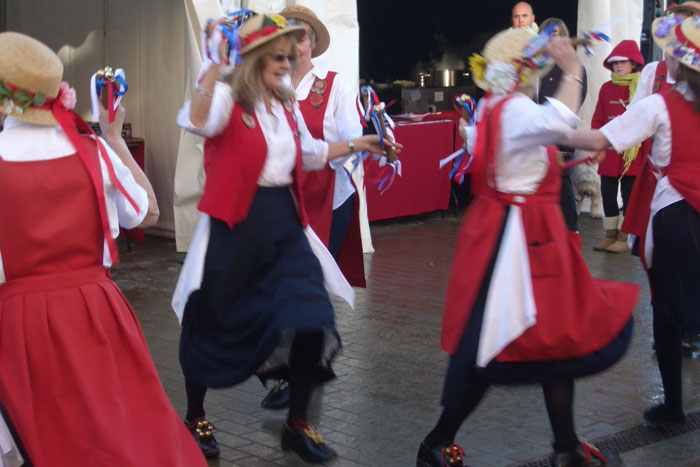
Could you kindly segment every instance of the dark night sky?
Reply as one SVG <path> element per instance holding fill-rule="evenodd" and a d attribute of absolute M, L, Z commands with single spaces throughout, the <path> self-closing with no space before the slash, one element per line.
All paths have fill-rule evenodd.
<path fill-rule="evenodd" d="M 438 67 L 430 65 L 439 62 L 448 52 L 448 68 L 457 68 L 471 53 L 480 51 L 487 39 L 495 33 L 510 26 L 510 11 L 517 0 L 488 0 L 484 1 L 464 0 L 357 0 L 358 14 L 360 29 L 360 77 L 380 81 L 391 81 L 397 79 L 415 80 L 415 74 L 419 71 Z M 562 18 L 573 36 L 576 31 L 577 0 L 531 0 L 537 24 L 550 17 Z"/>

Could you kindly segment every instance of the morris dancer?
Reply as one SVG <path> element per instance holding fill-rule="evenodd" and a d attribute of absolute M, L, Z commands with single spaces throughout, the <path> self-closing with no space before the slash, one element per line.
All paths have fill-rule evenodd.
<path fill-rule="evenodd" d="M 680 25 L 669 25 L 666 17 L 655 20 L 652 27 L 654 41 L 666 52 L 666 68 L 677 84 L 670 90 L 652 95 L 637 103 L 598 131 L 577 132 L 570 138 L 576 146 L 585 144 L 587 149 L 600 150 L 611 147 L 617 152 L 632 147 L 651 137 L 652 145 L 648 163 L 638 179 L 630 203 L 630 213 L 638 223 L 646 226 L 639 238 L 640 258 L 648 273 L 652 293 L 654 342 L 666 400 L 644 412 L 644 419 L 652 425 L 680 423 L 685 419 L 682 407 L 682 382 L 681 378 L 682 352 L 681 339 L 684 331 L 689 334 L 700 334 L 700 243 L 700 160 L 697 156 L 700 143 L 700 16 L 685 19 Z"/>
<path fill-rule="evenodd" d="M 328 30 L 312 11 L 302 6 L 290 6 L 280 13 L 290 24 L 303 27 L 306 34 L 297 42 L 298 57 L 291 77 L 291 88 L 295 90 L 301 112 L 311 135 L 330 143 L 349 142 L 362 135 L 362 127 L 355 108 L 355 92 L 349 89 L 338 74 L 312 63 L 310 59 L 322 55 L 328 48 L 330 41 Z M 351 286 L 366 287 L 363 258 L 358 193 L 350 173 L 344 165 L 352 155 L 333 160 L 323 170 L 303 172 L 301 185 L 310 226 L 328 248 Z M 289 403 L 289 388 L 287 382 L 278 380 L 262 402 L 263 407 L 274 409 L 287 407 Z M 362 171 L 362 164 L 356 164 L 357 170 Z M 352 169 L 352 162 L 347 164 Z"/>
<path fill-rule="evenodd" d="M 603 371 L 621 358 L 631 338 L 633 308 L 639 288 L 634 285 L 592 279 L 581 254 L 579 237 L 567 230 L 559 205 L 560 167 L 555 146 L 544 146 L 563 143 L 577 121 L 583 72 L 568 38 L 553 38 L 545 49 L 564 73 L 553 99 L 541 106 L 531 100 L 537 78 L 551 68 L 541 55 L 525 61 L 522 52 L 532 35 L 526 31 L 509 29 L 488 40 L 482 59 L 470 61 L 486 68 L 473 70 L 477 85 L 489 92 L 478 112 L 472 176 L 476 178 L 478 191 L 467 211 L 458 238 L 448 288 L 442 326 L 442 346 L 451 356 L 442 398 L 443 411 L 438 423 L 422 442 L 417 457 L 417 466 L 464 466 L 464 451 L 453 442 L 459 427 L 475 408 L 491 384 L 541 384 L 554 436 L 553 466 L 579 466 L 591 453 L 599 462 L 603 455 L 589 445 L 582 445 L 573 429 L 573 379 Z"/>
<path fill-rule="evenodd" d="M 322 170 L 330 160 L 349 155 L 353 150 L 383 153 L 376 135 L 331 144 L 311 138 L 291 91 L 283 82 L 297 56 L 296 40 L 306 33 L 302 27 L 291 27 L 281 15 L 241 16 L 242 26 L 233 29 L 234 37 L 210 53 L 215 63 L 206 63 L 191 102 L 187 102 L 177 118 L 179 126 L 205 137 L 204 161 L 207 178 L 199 208 L 203 213 L 179 279 L 173 303 L 177 311 L 183 311 L 180 362 L 185 376 L 188 404 L 186 422 L 207 456 L 218 456 L 218 447 L 211 431 L 213 427 L 204 418 L 203 402 L 207 387 L 227 387 L 240 383 L 255 373 L 264 382 L 270 378 L 285 378 L 291 387 L 289 414 L 282 433 L 282 449 L 291 449 L 308 462 L 325 462 L 337 454 L 307 422 L 307 406 L 313 387 L 334 377 L 330 364 L 341 343 L 334 324 L 334 312 L 323 282 L 352 303 L 353 292 L 325 247 L 307 226 L 304 197 L 298 182 L 302 170 Z M 223 24 L 214 21 L 206 29 L 205 50 L 221 37 Z M 227 78 L 222 78 L 223 64 L 239 54 L 242 60 Z"/>
<path fill-rule="evenodd" d="M 125 111 L 118 107 L 114 122 L 108 123 L 108 111 L 101 109 L 100 124 L 104 140 L 79 135 L 77 130 L 92 131 L 72 110 L 76 92 L 60 80 L 64 70 L 60 58 L 45 45 L 23 34 L 0 32 L 0 112 L 8 114 L 0 142 L 0 397 L 34 466 L 205 466 L 205 460 L 166 397 L 136 317 L 115 283 L 110 280 L 107 268 L 117 261 L 116 238 L 120 224 L 126 228 L 153 226 L 159 211 L 150 184 L 136 164 L 120 135 Z"/>

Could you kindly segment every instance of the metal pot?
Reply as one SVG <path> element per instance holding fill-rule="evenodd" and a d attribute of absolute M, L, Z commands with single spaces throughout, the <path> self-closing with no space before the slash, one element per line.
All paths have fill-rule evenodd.
<path fill-rule="evenodd" d="M 431 83 L 430 79 L 431 77 L 430 73 L 423 72 L 419 72 L 417 78 L 418 86 L 422 88 L 428 87 L 432 84 Z"/>
<path fill-rule="evenodd" d="M 457 86 L 460 82 L 462 72 L 461 70 L 447 69 L 433 69 L 430 74 L 430 82 L 432 87 L 450 87 Z"/>

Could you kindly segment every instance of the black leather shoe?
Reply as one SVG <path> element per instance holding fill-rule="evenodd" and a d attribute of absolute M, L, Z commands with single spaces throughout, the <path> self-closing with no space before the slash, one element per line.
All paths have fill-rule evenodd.
<path fill-rule="evenodd" d="M 220 456 L 220 449 L 216 440 L 212 433 L 215 427 L 204 418 L 200 418 L 190 422 L 185 420 L 185 424 L 200 448 L 206 458 L 214 458 Z"/>
<path fill-rule="evenodd" d="M 602 452 L 589 443 L 582 443 L 574 452 L 568 453 L 555 453 L 551 460 L 551 466 L 556 467 L 618 467 L 623 465 L 621 458 L 617 452 Z"/>
<path fill-rule="evenodd" d="M 455 444 L 447 446 L 440 446 L 431 450 L 423 441 L 418 451 L 417 462 L 417 467 L 465 467 L 464 460 L 465 453 L 461 447 Z"/>
<path fill-rule="evenodd" d="M 651 407 L 644 412 L 644 418 L 647 423 L 652 426 L 660 426 L 677 424 L 681 424 L 685 422 L 685 416 L 681 410 L 676 411 L 672 410 L 663 403 Z"/>
<path fill-rule="evenodd" d="M 324 442 L 322 437 L 318 431 L 313 427 L 298 419 L 295 419 L 292 427 L 285 423 L 281 441 L 282 450 L 292 450 L 308 463 L 320 463 L 328 461 L 337 457 L 337 453 Z"/>
<path fill-rule="evenodd" d="M 291 391 L 288 382 L 282 379 L 278 379 L 273 387 L 261 402 L 261 407 L 274 410 L 279 409 L 288 408 L 290 403 L 290 393 Z"/>

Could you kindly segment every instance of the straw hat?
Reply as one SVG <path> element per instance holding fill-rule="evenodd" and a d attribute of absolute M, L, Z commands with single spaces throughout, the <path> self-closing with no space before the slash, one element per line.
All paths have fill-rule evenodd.
<path fill-rule="evenodd" d="M 688 17 L 679 24 L 678 17 L 671 15 L 658 18 L 652 23 L 653 38 L 656 44 L 668 54 L 678 59 L 680 63 L 696 71 L 700 71 L 700 16 L 696 16 Z"/>
<path fill-rule="evenodd" d="M 314 31 L 316 38 L 316 47 L 312 54 L 312 58 L 319 56 L 325 52 L 328 48 L 330 43 L 330 38 L 329 33 L 325 25 L 321 22 L 313 11 L 301 5 L 294 5 L 286 8 L 279 14 L 288 19 L 294 19 L 302 21 L 308 24 Z"/>
<path fill-rule="evenodd" d="M 56 98 L 60 89 L 63 72 L 63 64 L 57 55 L 48 47 L 37 40 L 23 34 L 12 32 L 1 32 L 0 37 L 0 112 L 24 121 L 43 126 L 55 126 L 57 122 L 49 109 L 45 110 L 34 107 L 29 107 L 22 112 L 21 107 L 32 96 L 36 96 L 35 103 L 40 102 L 39 96 L 43 94 L 46 98 Z M 12 91 L 12 97 L 7 95 L 8 90 Z"/>
<path fill-rule="evenodd" d="M 517 80 L 517 88 L 521 89 L 526 87 L 551 70 L 554 64 L 550 59 L 538 54 L 535 58 L 534 63 L 530 62 L 535 67 L 523 67 L 524 56 L 523 51 L 530 40 L 536 37 L 536 33 L 526 28 L 510 28 L 493 36 L 486 44 L 481 56 L 474 54 L 469 60 L 472 69 L 475 84 L 482 89 L 493 92 L 509 92 L 509 83 L 515 86 Z"/>
<path fill-rule="evenodd" d="M 292 34 L 298 39 L 302 38 L 305 31 L 303 27 L 299 26 L 291 26 L 284 17 L 277 14 L 260 14 L 251 17 L 245 21 L 238 31 L 238 35 L 240 42 L 239 54 L 243 55 L 283 35 Z"/>
<path fill-rule="evenodd" d="M 665 10 L 664 14 L 668 14 L 682 12 L 687 12 L 691 14 L 696 15 L 700 14 L 700 2 L 694 1 L 687 1 L 681 4 L 674 4 L 669 7 Z"/>

